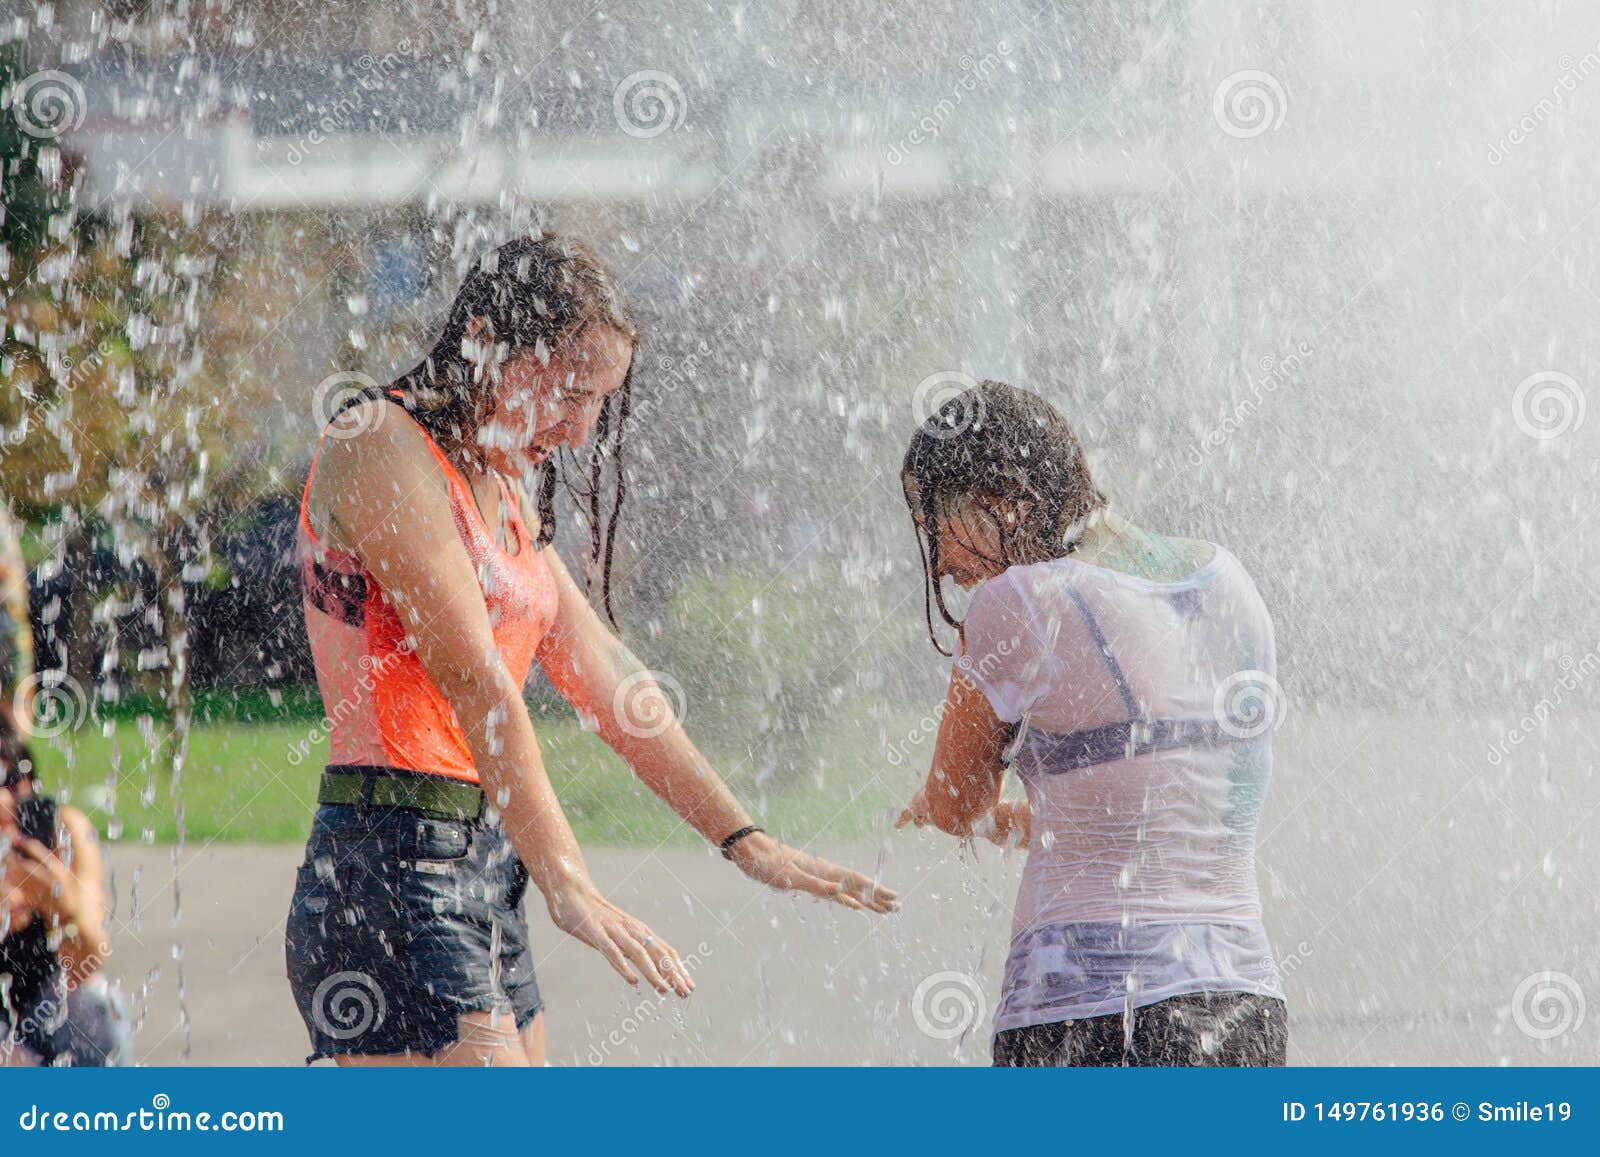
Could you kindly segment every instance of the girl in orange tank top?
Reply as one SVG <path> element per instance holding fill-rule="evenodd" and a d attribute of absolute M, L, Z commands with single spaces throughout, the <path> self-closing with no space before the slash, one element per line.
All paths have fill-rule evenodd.
<path fill-rule="evenodd" d="M 452 707 L 426 674 L 406 638 L 405 630 L 378 583 L 354 554 L 322 545 L 312 528 L 305 509 L 326 429 L 302 494 L 298 536 L 303 606 L 320 691 L 325 702 L 344 708 L 329 714 L 330 763 L 337 765 L 374 765 L 437 774 L 475 784 L 480 782 L 466 738 Z M 556 615 L 556 588 L 542 551 L 536 548 L 502 476 L 494 478 L 509 514 L 517 550 L 507 553 L 496 544 L 460 474 L 424 429 L 427 445 L 446 476 L 456 529 L 477 571 L 496 647 L 519 686 L 527 680 L 536 649 Z M 398 404 L 402 395 L 391 390 L 388 396 Z"/>
<path fill-rule="evenodd" d="M 585 249 L 558 238 L 534 235 L 501 245 L 467 275 L 430 356 L 384 391 L 374 387 L 338 400 L 307 475 L 298 534 L 306 623 L 330 730 L 331 756 L 286 926 L 286 969 L 316 1057 L 342 1063 L 539 1064 L 544 1054 L 542 1007 L 522 900 L 531 883 L 559 928 L 597 950 L 625 980 L 685 996 L 695 987 L 680 956 L 645 924 L 608 901 L 595 886 L 547 776 L 521 689 L 533 663 L 655 793 L 753 880 L 881 913 L 896 906 L 895 894 L 857 873 L 776 842 L 754 823 L 684 732 L 654 677 L 606 627 L 550 546 L 560 450 L 589 444 L 588 513 L 604 612 L 610 620 L 610 558 L 624 487 L 620 466 L 636 335 L 613 278 Z M 500 548 L 478 504 L 471 480 L 489 477 L 504 504 L 513 547 Z M 536 502 L 527 505 L 507 476 L 533 481 Z"/>

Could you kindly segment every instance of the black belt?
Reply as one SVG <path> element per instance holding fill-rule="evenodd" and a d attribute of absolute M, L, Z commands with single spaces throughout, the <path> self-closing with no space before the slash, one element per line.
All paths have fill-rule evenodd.
<path fill-rule="evenodd" d="M 403 807 L 433 818 L 456 820 L 476 820 L 482 813 L 486 800 L 482 789 L 478 786 L 426 773 L 410 772 L 400 769 L 351 765 L 331 765 L 323 772 L 317 798 L 322 804 Z"/>

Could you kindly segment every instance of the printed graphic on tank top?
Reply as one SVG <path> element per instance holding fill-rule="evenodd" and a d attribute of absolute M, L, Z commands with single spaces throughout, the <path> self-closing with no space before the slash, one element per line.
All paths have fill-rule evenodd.
<path fill-rule="evenodd" d="M 311 528 L 307 507 L 312 479 L 328 433 L 324 429 L 303 491 L 297 540 L 306 627 L 329 728 L 330 763 L 374 765 L 433 773 L 477 784 L 478 776 L 458 718 L 412 651 L 399 618 L 378 583 L 356 555 L 323 544 Z M 419 425 L 446 478 L 455 526 L 478 577 L 495 642 L 505 666 L 520 686 L 527 679 L 536 649 L 556 617 L 557 595 L 553 578 L 503 479 L 495 475 L 516 542 L 514 554 L 496 544 L 464 479 L 425 430 Z M 413 420 L 393 392 L 389 420 Z"/>
<path fill-rule="evenodd" d="M 1033 811 L 1032 841 L 1019 891 L 995 1031 L 1114 1013 L 1190 992 L 1229 991 L 1281 997 L 1281 986 L 1264 931 L 1255 872 L 1255 836 L 1271 766 L 1269 705 L 1248 697 L 1276 685 L 1272 622 L 1248 573 L 1232 554 L 1218 545 L 1209 563 L 1177 582 L 1154 582 L 1068 558 L 1009 568 L 974 591 L 954 665 L 983 692 L 1000 719 L 1020 726 L 1009 750 Z"/>

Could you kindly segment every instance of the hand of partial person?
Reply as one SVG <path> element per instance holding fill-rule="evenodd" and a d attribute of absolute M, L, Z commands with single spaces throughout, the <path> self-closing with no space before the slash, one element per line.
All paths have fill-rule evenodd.
<path fill-rule="evenodd" d="M 898 910 L 898 895 L 860 873 L 781 843 L 758 831 L 737 841 L 730 850 L 733 861 L 749 878 L 777 889 L 805 892 L 852 909 L 886 913 Z"/>
<path fill-rule="evenodd" d="M 909 824 L 918 827 L 931 826 L 932 819 L 925 786 L 918 788 L 911 800 L 901 812 L 894 824 L 895 829 L 903 828 Z"/>
<path fill-rule="evenodd" d="M 970 835 L 976 838 L 984 838 L 1003 848 L 1028 848 L 1031 837 L 1031 812 L 1027 800 L 1002 800 L 996 804 L 993 811 L 973 822 Z M 919 827 L 934 826 L 925 786 L 917 791 L 895 821 L 895 828 L 901 828 L 909 825 Z"/>
<path fill-rule="evenodd" d="M 974 825 L 974 833 L 1003 848 L 1028 848 L 1031 840 L 1031 809 L 1027 800 L 1003 800 L 998 802 L 992 812 Z"/>
<path fill-rule="evenodd" d="M 14 927 L 37 914 L 56 917 L 61 923 L 71 923 L 79 910 L 80 885 L 60 856 L 39 841 L 28 837 L 17 837 L 12 840 L 4 865 L 3 899 L 12 916 Z"/>
<path fill-rule="evenodd" d="M 591 883 L 583 882 L 552 893 L 547 899 L 550 916 L 559 928 L 600 952 L 620 976 L 630 984 L 637 985 L 641 974 L 662 996 L 670 992 L 685 999 L 693 992 L 695 985 L 676 950 L 652 933 L 648 926 L 605 899 Z"/>

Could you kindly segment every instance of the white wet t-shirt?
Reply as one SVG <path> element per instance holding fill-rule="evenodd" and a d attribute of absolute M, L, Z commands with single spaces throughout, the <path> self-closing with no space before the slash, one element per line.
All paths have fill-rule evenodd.
<path fill-rule="evenodd" d="M 1233 554 L 1218 546 L 1209 562 L 1182 580 L 1160 583 L 1068 558 L 1011 568 L 977 587 L 965 620 L 956 666 L 983 691 L 1000 719 L 1023 725 L 1013 765 L 1026 787 L 1033 816 L 1032 842 L 1019 892 L 996 1031 L 1114 1013 L 1190 992 L 1238 992 L 1282 996 L 1263 927 L 1255 869 L 1255 834 L 1270 770 L 1272 727 L 1279 711 L 1272 622 L 1250 576 Z"/>

